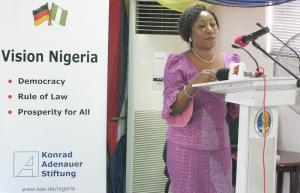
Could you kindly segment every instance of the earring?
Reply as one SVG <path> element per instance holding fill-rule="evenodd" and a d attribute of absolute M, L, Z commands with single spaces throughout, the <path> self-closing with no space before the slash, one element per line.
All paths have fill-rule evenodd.
<path fill-rule="evenodd" d="M 190 44 L 192 41 L 191 36 L 189 39 Z"/>

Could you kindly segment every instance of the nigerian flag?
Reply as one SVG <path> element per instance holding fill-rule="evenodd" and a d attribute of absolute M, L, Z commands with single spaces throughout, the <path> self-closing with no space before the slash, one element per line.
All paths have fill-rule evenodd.
<path fill-rule="evenodd" d="M 60 25 L 65 26 L 67 17 L 68 11 L 65 10 L 53 3 L 52 4 L 52 5 L 50 13 L 50 19 L 55 21 L 60 24 Z"/>

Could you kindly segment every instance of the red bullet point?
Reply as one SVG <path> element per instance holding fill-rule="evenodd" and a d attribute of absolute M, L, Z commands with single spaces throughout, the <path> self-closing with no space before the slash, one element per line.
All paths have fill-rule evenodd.
<path fill-rule="evenodd" d="M 12 80 L 10 79 L 9 78 L 8 83 L 12 83 Z"/>
<path fill-rule="evenodd" d="M 8 114 L 12 114 L 12 110 L 10 110 L 9 109 Z"/>
<path fill-rule="evenodd" d="M 12 95 L 8 95 L 8 99 L 12 99 Z"/>

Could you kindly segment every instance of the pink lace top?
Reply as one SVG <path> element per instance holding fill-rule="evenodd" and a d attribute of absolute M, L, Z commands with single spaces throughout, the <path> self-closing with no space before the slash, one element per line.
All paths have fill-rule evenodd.
<path fill-rule="evenodd" d="M 230 146 L 229 133 L 228 126 L 226 118 L 236 118 L 239 114 L 239 110 L 238 105 L 230 104 L 225 102 L 225 98 L 223 94 L 220 94 L 209 92 L 207 88 L 199 88 L 196 90 L 195 95 L 189 104 L 187 108 L 182 114 L 174 116 L 168 115 L 171 111 L 170 106 L 175 102 L 177 93 L 195 76 L 197 75 L 198 71 L 187 56 L 183 54 L 178 55 L 176 54 L 171 54 L 168 58 L 164 73 L 164 90 L 163 94 L 164 98 L 162 116 L 168 122 L 167 140 L 185 147 L 202 150 L 217 150 L 226 148 Z M 238 55 L 223 54 L 224 58 L 224 63 L 226 67 L 229 67 L 231 62 L 239 62 L 240 60 Z"/>

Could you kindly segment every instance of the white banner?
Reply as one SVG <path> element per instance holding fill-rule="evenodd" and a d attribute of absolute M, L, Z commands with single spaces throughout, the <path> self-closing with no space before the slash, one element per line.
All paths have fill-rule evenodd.
<path fill-rule="evenodd" d="M 0 37 L 0 148 L 0 193 L 9 193 L 39 192 L 106 193 L 106 127 L 107 83 L 108 31 L 109 0 L 90 0 L 86 1 L 76 0 L 39 1 L 35 0 L 0 0 L 0 22 L 1 26 Z"/>

